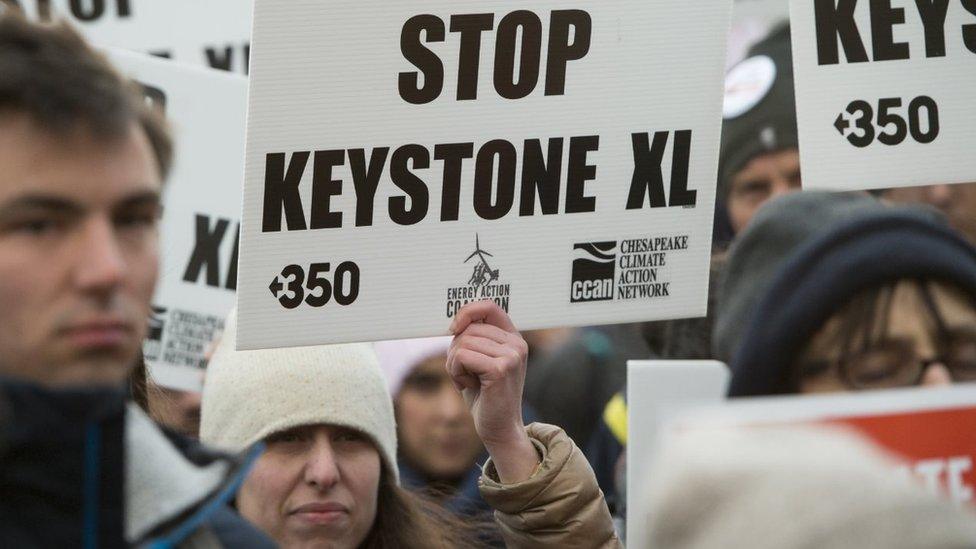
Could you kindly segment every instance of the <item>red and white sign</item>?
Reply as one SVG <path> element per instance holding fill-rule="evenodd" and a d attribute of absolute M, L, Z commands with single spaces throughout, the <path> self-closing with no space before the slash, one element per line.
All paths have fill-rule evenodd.
<path fill-rule="evenodd" d="M 872 416 L 854 416 L 826 421 L 852 427 L 874 441 L 907 461 L 903 471 L 913 474 L 935 493 L 941 486 L 945 488 L 950 499 L 957 503 L 972 503 L 976 476 L 973 466 L 976 455 L 976 403 L 960 407 L 940 410 L 898 412 Z"/>
<path fill-rule="evenodd" d="M 905 464 L 894 474 L 912 474 L 932 492 L 942 491 L 956 504 L 973 504 L 976 483 L 976 383 L 942 389 L 919 388 L 817 396 L 795 396 L 733 400 L 718 408 L 683 418 L 672 424 L 672 429 L 732 426 L 781 427 L 785 425 L 840 425 L 852 428 L 902 460 Z"/>

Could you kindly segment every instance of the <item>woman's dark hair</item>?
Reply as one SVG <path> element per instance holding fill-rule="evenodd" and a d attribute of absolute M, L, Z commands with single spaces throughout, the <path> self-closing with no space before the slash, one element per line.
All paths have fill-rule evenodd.
<path fill-rule="evenodd" d="M 925 306 L 925 314 L 917 320 L 929 324 L 932 333 L 940 337 L 947 331 L 938 305 L 934 300 L 932 292 L 933 281 L 922 279 L 904 279 L 890 282 L 861 291 L 828 318 L 839 317 L 839 322 L 826 334 L 828 347 L 839 350 L 837 362 L 842 364 L 856 358 L 862 353 L 879 345 L 887 339 L 894 296 L 899 287 L 908 284 L 911 291 L 917 292 Z M 812 338 L 791 368 L 791 392 L 799 392 L 804 374 L 810 375 L 828 367 L 830 360 L 810 360 Z M 959 293 L 969 297 L 971 307 L 976 311 L 976 296 Z M 955 289 L 955 285 L 945 287 Z M 843 380 L 843 372 L 839 372 Z"/>
<path fill-rule="evenodd" d="M 484 541 L 486 530 L 497 528 L 491 521 L 463 520 L 429 498 L 397 486 L 383 467 L 378 492 L 376 519 L 372 529 L 360 547 L 364 549 L 377 549 L 393 547 L 408 549 L 478 549 L 491 547 Z"/>
<path fill-rule="evenodd" d="M 158 405 L 168 405 L 171 398 L 155 382 L 149 372 L 142 352 L 140 350 L 135 365 L 130 372 L 128 381 L 130 397 L 142 410 L 145 414 L 158 423 L 163 424 L 159 414 L 154 411 L 153 400 Z M 192 438 L 197 438 L 198 433 L 192 433 Z"/>
<path fill-rule="evenodd" d="M 126 136 L 132 123 L 136 123 L 144 132 L 153 150 L 162 179 L 166 178 L 172 164 L 173 144 L 168 128 L 160 112 L 146 103 L 140 86 L 121 77 L 103 56 L 88 45 L 82 37 L 66 23 L 31 23 L 16 9 L 4 7 L 4 2 L 0 2 L 0 113 L 24 113 L 41 128 L 57 135 L 67 135 L 82 129 L 98 139 L 115 139 Z"/>
<path fill-rule="evenodd" d="M 135 365 L 130 372 L 129 379 L 129 391 L 131 399 L 148 415 L 149 413 L 149 401 L 148 394 L 150 382 L 148 371 L 143 354 L 140 350 Z"/>

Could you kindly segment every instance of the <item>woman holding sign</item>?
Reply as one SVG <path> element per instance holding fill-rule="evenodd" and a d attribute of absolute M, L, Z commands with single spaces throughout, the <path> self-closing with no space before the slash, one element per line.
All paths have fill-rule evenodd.
<path fill-rule="evenodd" d="M 733 374 L 730 395 L 738 396 L 876 389 L 976 381 L 976 249 L 928 210 L 887 207 L 865 195 L 809 192 L 777 199 L 762 210 L 731 253 L 714 340 L 717 356 L 730 361 Z"/>
<path fill-rule="evenodd" d="M 239 492 L 236 502 L 239 512 L 286 547 L 478 547 L 477 525 L 465 525 L 399 486 L 396 462 L 396 431 L 391 400 L 370 345 L 342 345 L 259 351 L 233 351 L 234 317 L 210 365 L 203 400 L 201 438 L 212 445 L 238 451 L 263 440 L 267 447 Z M 583 455 L 559 427 L 522 423 L 521 404 L 527 346 L 507 315 L 490 301 L 467 304 L 454 319 L 447 368 L 454 386 L 462 392 L 474 418 L 475 428 L 490 456 L 480 480 L 481 495 L 493 508 L 500 529 L 508 546 L 620 547 L 606 505 Z"/>

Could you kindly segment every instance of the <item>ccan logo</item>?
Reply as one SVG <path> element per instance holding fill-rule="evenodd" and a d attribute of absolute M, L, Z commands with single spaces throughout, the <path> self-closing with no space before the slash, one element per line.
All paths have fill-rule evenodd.
<path fill-rule="evenodd" d="M 579 243 L 574 245 L 574 257 L 572 267 L 571 302 L 581 302 L 604 301 L 613 299 L 616 262 L 617 241 L 612 241 L 601 242 Z"/>
<path fill-rule="evenodd" d="M 148 330 L 145 338 L 143 341 L 143 356 L 146 361 L 155 361 L 160 359 L 163 354 L 163 342 L 167 321 L 169 314 L 167 308 L 159 306 L 153 305 L 148 320 Z"/>
<path fill-rule="evenodd" d="M 157 342 L 162 340 L 166 322 L 167 310 L 165 307 L 156 306 L 154 305 L 151 309 L 150 315 L 148 320 L 149 324 L 149 328 L 146 337 L 146 339 Z"/>

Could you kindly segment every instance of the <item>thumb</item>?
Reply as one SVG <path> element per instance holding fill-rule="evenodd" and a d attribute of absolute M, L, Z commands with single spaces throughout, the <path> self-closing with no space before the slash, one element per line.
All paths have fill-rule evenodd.
<path fill-rule="evenodd" d="M 464 388 L 461 393 L 463 399 L 469 410 L 471 409 L 475 400 L 480 393 L 480 389 L 476 388 Z"/>

